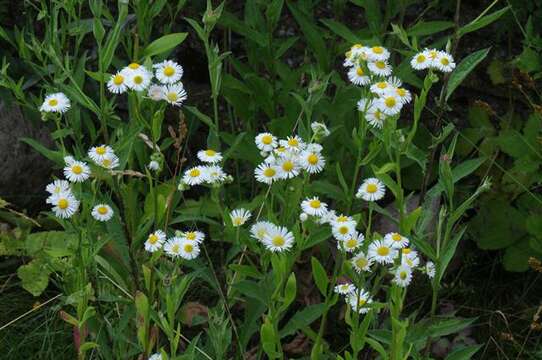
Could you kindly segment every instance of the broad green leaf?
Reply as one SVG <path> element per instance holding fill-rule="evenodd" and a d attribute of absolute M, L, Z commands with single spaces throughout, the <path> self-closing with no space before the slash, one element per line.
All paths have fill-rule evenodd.
<path fill-rule="evenodd" d="M 470 345 L 472 346 L 460 347 L 459 347 L 453 350 L 449 353 L 445 359 L 446 360 L 469 360 L 474 356 L 476 352 L 478 352 L 482 345 Z"/>
<path fill-rule="evenodd" d="M 317 258 L 313 257 L 311 259 L 312 271 L 313 277 L 318 288 L 324 297 L 327 295 L 327 288 L 329 284 L 329 280 L 327 274 L 325 270 Z"/>
<path fill-rule="evenodd" d="M 38 296 L 47 288 L 49 277 L 51 271 L 45 262 L 37 259 L 35 259 L 28 263 L 19 267 L 17 271 L 17 276 L 21 279 L 22 283 L 22 287 L 29 292 L 34 296 Z"/>
<path fill-rule="evenodd" d="M 459 64 L 450 76 L 447 86 L 446 97 L 447 101 L 451 95 L 455 90 L 464 80 L 477 65 L 488 55 L 490 48 L 486 48 L 475 52 L 471 54 L 464 59 Z"/>
<path fill-rule="evenodd" d="M 321 303 L 319 304 L 315 304 L 309 305 L 303 308 L 303 310 L 299 311 L 295 314 L 292 317 L 280 331 L 280 338 L 294 334 L 298 330 L 303 328 L 309 325 L 313 322 L 320 318 L 323 313 L 325 309 L 325 304 Z"/>
<path fill-rule="evenodd" d="M 425 36 L 430 35 L 452 28 L 454 25 L 454 23 L 450 21 L 430 21 L 426 22 L 424 21 L 420 21 L 407 30 L 408 35 L 413 36 Z"/>
<path fill-rule="evenodd" d="M 169 51 L 173 49 L 179 45 L 184 41 L 187 36 L 187 33 L 174 33 L 165 35 L 154 41 L 147 46 L 143 51 L 143 56 L 147 57 L 151 57 L 157 55 L 162 54 Z"/>
<path fill-rule="evenodd" d="M 492 23 L 498 19 L 503 15 L 509 10 L 510 6 L 508 6 L 503 8 L 488 15 L 483 16 L 478 18 L 474 20 L 468 24 L 460 28 L 458 32 L 459 36 L 462 36 L 468 33 L 475 31 L 484 27 Z"/>
<path fill-rule="evenodd" d="M 347 41 L 347 43 L 352 44 L 360 43 L 360 38 L 350 30 L 351 29 L 340 22 L 335 21 L 331 19 L 324 19 L 320 21 L 325 25 L 332 31 L 337 35 Z"/>

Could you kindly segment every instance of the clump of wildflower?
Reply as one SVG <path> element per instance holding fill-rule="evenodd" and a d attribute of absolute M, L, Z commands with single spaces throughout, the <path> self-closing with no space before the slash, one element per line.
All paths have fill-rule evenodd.
<path fill-rule="evenodd" d="M 72 217 L 77 211 L 79 207 L 80 203 L 75 197 L 72 192 L 70 186 L 68 182 L 64 180 L 56 180 L 52 183 L 46 186 L 46 190 L 51 195 L 46 199 L 46 203 L 50 204 L 54 207 L 52 209 L 54 213 L 58 218 L 65 219 Z"/>
<path fill-rule="evenodd" d="M 414 55 L 410 62 L 412 68 L 416 70 L 420 70 L 431 69 L 440 71 L 446 73 L 450 72 L 454 70 L 456 65 L 452 55 L 444 51 L 439 50 L 435 49 L 426 49 Z"/>

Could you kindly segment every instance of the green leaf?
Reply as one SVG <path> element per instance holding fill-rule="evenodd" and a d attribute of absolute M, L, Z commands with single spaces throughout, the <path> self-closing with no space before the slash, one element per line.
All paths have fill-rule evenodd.
<path fill-rule="evenodd" d="M 318 288 L 324 297 L 327 295 L 327 288 L 329 284 L 329 280 L 327 274 L 325 270 L 317 258 L 313 257 L 312 256 L 311 261 L 313 277 Z"/>
<path fill-rule="evenodd" d="M 187 37 L 187 33 L 174 33 L 165 35 L 156 40 L 151 43 L 145 48 L 143 52 L 143 56 L 149 57 L 164 53 L 169 51 L 181 44 L 185 39 Z"/>
<path fill-rule="evenodd" d="M 331 19 L 324 19 L 320 21 L 337 35 L 346 40 L 349 44 L 353 44 L 360 43 L 360 38 L 351 31 L 349 27 L 346 26 L 339 22 L 335 21 Z"/>
<path fill-rule="evenodd" d="M 64 160 L 63 159 L 62 153 L 59 151 L 54 151 L 47 148 L 38 142 L 32 139 L 28 138 L 22 138 L 19 140 L 29 145 L 41 154 L 50 160 L 56 163 L 57 164 L 63 164 Z"/>
<path fill-rule="evenodd" d="M 507 271 L 516 272 L 523 272 L 529 269 L 528 259 L 536 254 L 531 247 L 528 238 L 524 238 L 506 249 L 503 258 L 503 263 L 504 267 Z"/>
<path fill-rule="evenodd" d="M 461 61 L 461 62 L 452 73 L 449 79 L 447 86 L 446 101 L 448 100 L 451 95 L 455 90 L 464 80 L 477 65 L 488 55 L 490 48 L 486 48 L 475 52 L 471 54 Z"/>
<path fill-rule="evenodd" d="M 407 30 L 408 36 L 425 36 L 430 35 L 452 28 L 454 25 L 454 23 L 449 21 L 430 21 L 426 22 L 420 21 Z"/>
<path fill-rule="evenodd" d="M 478 352 L 482 345 L 470 345 L 472 346 L 460 347 L 455 349 L 449 353 L 445 359 L 446 360 L 468 360 L 472 358 L 476 352 Z"/>
<path fill-rule="evenodd" d="M 477 319 L 473 318 L 469 318 L 465 319 L 461 318 L 436 318 L 427 330 L 431 337 L 436 338 L 453 334 L 457 333 L 469 326 Z"/>
<path fill-rule="evenodd" d="M 322 303 L 318 304 L 313 304 L 305 307 L 300 311 L 293 315 L 283 328 L 279 332 L 281 338 L 294 334 L 298 330 L 303 328 L 309 325 L 316 320 L 321 317 L 325 309 L 325 304 Z"/>
<path fill-rule="evenodd" d="M 184 108 L 194 115 L 201 121 L 207 125 L 208 125 L 211 130 L 216 131 L 216 127 L 212 119 L 208 116 L 200 112 L 196 107 L 190 106 L 184 106 Z"/>
<path fill-rule="evenodd" d="M 503 8 L 488 15 L 483 16 L 476 19 L 464 26 L 459 29 L 458 34 L 460 37 L 468 33 L 475 31 L 484 27 L 492 23 L 498 19 L 503 15 L 509 10 L 510 6 L 508 6 Z"/>
<path fill-rule="evenodd" d="M 271 359 L 275 359 L 278 355 L 275 349 L 276 337 L 272 323 L 271 323 L 267 317 L 262 325 L 260 333 L 262 346 L 265 352 Z"/>
<path fill-rule="evenodd" d="M 50 270 L 46 263 L 40 260 L 36 259 L 25 265 L 20 266 L 17 271 L 17 276 L 21 279 L 22 283 L 22 287 L 29 292 L 34 296 L 39 296 L 47 287 L 49 278 Z"/>

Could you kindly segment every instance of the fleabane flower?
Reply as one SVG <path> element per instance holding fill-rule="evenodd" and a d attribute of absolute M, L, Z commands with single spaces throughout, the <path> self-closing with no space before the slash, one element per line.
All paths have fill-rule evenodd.
<path fill-rule="evenodd" d="M 163 245 L 166 239 L 166 234 L 161 230 L 156 230 L 156 231 L 150 234 L 145 242 L 144 247 L 145 245 L 145 250 L 152 253 L 162 248 Z"/>
<path fill-rule="evenodd" d="M 413 69 L 418 70 L 423 70 L 429 68 L 431 65 L 431 61 L 427 55 L 426 52 L 422 51 L 423 52 L 418 53 L 411 59 L 410 64 Z"/>
<path fill-rule="evenodd" d="M 162 356 L 161 353 L 156 353 L 152 355 L 147 359 L 150 360 L 162 360 Z"/>
<path fill-rule="evenodd" d="M 325 159 L 320 152 L 304 150 L 299 156 L 299 162 L 302 168 L 310 174 L 315 174 L 321 172 L 325 166 Z"/>
<path fill-rule="evenodd" d="M 390 93 L 397 97 L 401 103 L 402 105 L 407 104 L 411 102 L 412 98 L 411 92 L 406 89 L 399 87 L 397 88 L 392 89 L 394 90 L 390 90 Z"/>
<path fill-rule="evenodd" d="M 181 65 L 173 61 L 169 60 L 162 61 L 164 62 L 152 65 L 155 70 L 155 76 L 161 83 L 166 84 L 172 84 L 178 82 L 182 78 L 183 74 L 183 69 Z"/>
<path fill-rule="evenodd" d="M 270 222 L 266 221 L 259 221 L 252 225 L 250 229 L 251 237 L 261 242 L 263 242 L 266 235 L 270 234 L 272 231 L 276 226 Z"/>
<path fill-rule="evenodd" d="M 354 234 L 356 230 L 355 229 L 355 223 L 353 224 L 349 222 L 341 223 L 334 222 L 330 225 L 332 225 L 332 234 L 336 239 L 340 241 L 344 241 L 350 239 Z"/>
<path fill-rule="evenodd" d="M 403 104 L 399 98 L 395 95 L 390 93 L 384 93 L 376 102 L 378 107 L 385 115 L 391 116 L 399 114 L 402 108 Z"/>
<path fill-rule="evenodd" d="M 352 310 L 362 314 L 368 313 L 370 309 L 367 305 L 371 304 L 372 300 L 369 293 L 362 289 L 356 289 L 356 290 L 348 294 L 346 298 L 346 302 L 351 306 Z"/>
<path fill-rule="evenodd" d="M 435 264 L 431 261 L 427 261 L 427 262 L 425 265 L 425 272 L 430 279 L 433 279 L 435 275 L 436 271 Z"/>
<path fill-rule="evenodd" d="M 91 212 L 91 214 L 95 220 L 102 222 L 105 222 L 110 220 L 113 216 L 114 212 L 112 208 L 109 205 L 105 204 L 99 204 L 95 206 L 94 206 Z"/>
<path fill-rule="evenodd" d="M 159 101 L 164 100 L 163 95 L 165 90 L 165 86 L 161 85 L 151 84 L 153 85 L 150 85 L 147 91 L 147 97 L 154 101 L 158 102 Z"/>
<path fill-rule="evenodd" d="M 200 252 L 200 248 L 198 243 L 193 241 L 191 241 L 184 239 L 179 244 L 180 248 L 179 252 L 179 256 L 183 258 L 183 259 L 190 260 L 197 258 Z"/>
<path fill-rule="evenodd" d="M 289 156 L 281 158 L 277 161 L 277 166 L 279 170 L 279 177 L 283 179 L 290 179 L 299 175 L 300 167 L 297 157 L 293 156 Z"/>
<path fill-rule="evenodd" d="M 344 283 L 342 284 L 336 285 L 334 289 L 334 292 L 341 295 L 347 295 L 354 292 L 356 289 L 356 287 L 352 284 L 348 283 Z"/>
<path fill-rule="evenodd" d="M 305 148 L 305 144 L 304 142 L 299 136 L 295 135 L 296 136 L 288 136 L 286 140 L 280 140 L 279 143 L 280 146 L 285 148 L 286 150 L 291 151 L 295 153 L 300 151 L 304 149 Z"/>
<path fill-rule="evenodd" d="M 96 163 L 100 166 L 106 169 L 111 170 L 117 168 L 120 164 L 119 158 L 114 154 L 112 154 L 105 157 Z"/>
<path fill-rule="evenodd" d="M 373 61 L 386 61 L 390 56 L 390 52 L 385 48 L 381 46 L 374 46 L 370 48 L 368 48 L 367 53 L 368 60 Z"/>
<path fill-rule="evenodd" d="M 289 250 L 292 247 L 295 240 L 293 234 L 284 227 L 279 226 L 275 226 L 270 228 L 268 232 L 264 237 L 263 243 L 269 251 L 276 252 L 281 252 Z"/>
<path fill-rule="evenodd" d="M 382 240 L 376 240 L 369 245 L 368 252 L 368 256 L 376 262 L 382 264 L 389 264 L 393 263 L 396 256 L 397 252 L 388 241 Z"/>
<path fill-rule="evenodd" d="M 360 252 L 350 260 L 353 267 L 356 272 L 361 273 L 362 271 L 366 271 L 369 272 L 371 267 L 373 263 L 373 259 L 368 257 L 364 252 Z"/>
<path fill-rule="evenodd" d="M 321 122 L 312 122 L 311 124 L 311 128 L 317 141 L 330 135 L 330 131 L 329 130 L 325 124 Z"/>
<path fill-rule="evenodd" d="M 279 168 L 275 165 L 264 162 L 259 165 L 255 170 L 255 176 L 257 181 L 270 185 L 279 178 Z"/>
<path fill-rule="evenodd" d="M 194 185 L 198 185 L 204 183 L 207 179 L 207 173 L 205 167 L 201 166 L 197 166 L 190 168 L 185 171 L 183 176 L 182 181 L 186 184 L 193 186 Z"/>
<path fill-rule="evenodd" d="M 219 184 L 225 181 L 227 176 L 227 175 L 220 166 L 216 165 L 209 165 L 211 166 L 207 166 L 203 167 L 206 174 L 206 178 L 205 181 L 210 184 Z"/>
<path fill-rule="evenodd" d="M 111 76 L 111 77 L 107 83 L 107 87 L 109 91 L 115 94 L 121 94 L 125 92 L 128 88 L 126 84 L 126 78 L 121 71 L 120 71 L 115 74 Z"/>
<path fill-rule="evenodd" d="M 170 104 L 174 106 L 181 106 L 188 96 L 186 91 L 182 83 L 176 83 L 178 84 L 173 84 L 162 87 L 162 96 L 165 101 Z"/>
<path fill-rule="evenodd" d="M 382 112 L 380 108 L 380 107 L 375 104 L 373 104 L 368 110 L 365 116 L 366 121 L 372 126 L 376 128 L 382 128 L 387 115 Z"/>
<path fill-rule="evenodd" d="M 52 195 L 53 195 L 65 192 L 70 192 L 70 185 L 68 181 L 64 180 L 54 180 L 54 181 L 46 186 L 46 191 Z"/>
<path fill-rule="evenodd" d="M 407 266 L 411 268 L 415 268 L 419 266 L 420 260 L 417 251 L 413 250 L 409 248 L 406 248 L 402 249 L 402 255 L 401 264 Z"/>
<path fill-rule="evenodd" d="M 385 235 L 384 238 L 385 240 L 390 242 L 391 243 L 393 248 L 398 249 L 407 247 L 409 243 L 409 239 L 396 232 L 392 232 Z"/>
<path fill-rule="evenodd" d="M 71 182 L 82 182 L 86 180 L 90 177 L 90 169 L 88 165 L 84 162 L 75 160 L 69 156 L 65 158 L 66 165 L 63 171 L 66 178 Z"/>
<path fill-rule="evenodd" d="M 369 76 L 365 73 L 365 71 L 361 66 L 357 65 L 358 66 L 354 66 L 348 71 L 347 75 L 350 82 L 355 85 L 362 86 L 369 84 L 371 80 Z"/>
<path fill-rule="evenodd" d="M 233 227 L 238 227 L 243 225 L 249 220 L 251 216 L 251 212 L 243 208 L 239 208 L 232 211 L 231 210 L 230 216 L 232 223 Z"/>
<path fill-rule="evenodd" d="M 198 151 L 197 156 L 201 161 L 208 163 L 216 163 L 220 162 L 223 158 L 221 153 L 211 149 L 205 149 L 207 150 L 202 150 Z"/>
<path fill-rule="evenodd" d="M 46 96 L 44 101 L 40 107 L 40 112 L 65 113 L 71 107 L 71 103 L 67 96 L 61 92 L 50 94 Z"/>
<path fill-rule="evenodd" d="M 360 186 L 355 196 L 362 199 L 366 201 L 377 201 L 383 198 L 385 194 L 385 186 L 381 181 L 376 178 L 366 178 Z"/>
<path fill-rule="evenodd" d="M 337 226 L 340 224 L 349 224 L 349 225 L 354 227 L 354 229 L 357 225 L 357 222 L 350 216 L 349 216 L 342 214 L 339 215 L 333 214 L 330 222 L 332 226 Z"/>
<path fill-rule="evenodd" d="M 401 265 L 396 268 L 394 272 L 394 277 L 392 281 L 394 283 L 400 287 L 407 287 L 410 283 L 412 279 L 412 272 L 411 268 L 407 266 Z"/>
<path fill-rule="evenodd" d="M 368 69 L 374 74 L 378 76 L 387 76 L 391 75 L 392 71 L 392 70 L 391 66 L 386 62 L 388 61 L 380 60 L 376 60 L 378 61 L 369 62 L 367 65 Z"/>
<path fill-rule="evenodd" d="M 456 65 L 452 56 L 446 52 L 442 51 L 439 51 L 437 57 L 433 60 L 432 64 L 434 67 L 442 72 L 446 72 L 446 73 L 450 72 L 454 70 Z"/>
<path fill-rule="evenodd" d="M 316 216 L 320 216 L 324 215 L 327 211 L 327 204 L 323 202 L 320 201 L 318 197 L 311 197 L 313 198 L 308 198 L 301 202 L 301 208 L 303 212 L 309 215 Z"/>
<path fill-rule="evenodd" d="M 188 231 L 181 233 L 181 238 L 185 239 L 185 240 L 200 244 L 205 239 L 205 235 L 203 232 L 196 230 L 192 230 L 194 231 Z"/>
<path fill-rule="evenodd" d="M 138 67 L 134 69 L 130 68 L 131 65 L 121 71 L 121 73 L 125 78 L 125 82 L 127 87 L 132 90 L 137 91 L 142 91 L 146 89 L 150 85 L 153 75 L 146 68 L 142 66 L 138 66 Z"/>
<path fill-rule="evenodd" d="M 110 146 L 104 144 L 102 145 L 96 146 L 89 149 L 88 154 L 88 155 L 91 159 L 93 161 L 97 164 L 98 164 L 104 159 L 112 155 L 114 155 L 114 151 L 113 150 Z"/>
<path fill-rule="evenodd" d="M 270 152 L 279 145 L 278 144 L 276 137 L 270 133 L 266 132 L 265 133 L 261 133 L 256 136 L 255 141 L 256 145 L 260 151 Z"/>
<path fill-rule="evenodd" d="M 172 258 L 176 258 L 181 256 L 181 246 L 183 245 L 183 241 L 184 240 L 179 237 L 174 237 L 166 241 L 163 247 L 163 248 L 166 254 Z"/>
<path fill-rule="evenodd" d="M 71 193 L 67 192 L 61 192 L 61 193 L 53 195 L 50 202 L 53 206 L 52 210 L 58 218 L 66 219 L 72 217 L 79 208 L 80 203 Z"/>
<path fill-rule="evenodd" d="M 339 242 L 340 246 L 347 252 L 353 252 L 359 247 L 363 244 L 364 239 L 365 239 L 363 234 L 361 233 L 357 233 L 355 230 L 350 236 L 343 240 Z"/>

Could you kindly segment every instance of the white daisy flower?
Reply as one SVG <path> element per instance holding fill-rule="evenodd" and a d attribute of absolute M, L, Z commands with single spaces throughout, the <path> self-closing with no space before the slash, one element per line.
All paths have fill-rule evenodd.
<path fill-rule="evenodd" d="M 369 60 L 374 62 L 375 61 L 385 61 L 390 57 L 390 53 L 386 48 L 379 46 L 375 46 L 373 47 L 368 49 L 367 55 Z"/>
<path fill-rule="evenodd" d="M 322 145 L 321 145 L 317 143 L 310 143 L 306 145 L 306 149 L 305 150 L 309 152 L 321 153 L 321 152 L 323 149 Z"/>
<path fill-rule="evenodd" d="M 344 241 L 349 239 L 354 235 L 355 231 L 355 225 L 350 222 L 340 223 L 334 222 L 330 225 L 332 225 L 332 234 L 336 239 L 340 241 Z"/>
<path fill-rule="evenodd" d="M 389 91 L 393 88 L 391 84 L 386 81 L 380 81 L 371 85 L 370 90 L 373 93 L 377 95 L 382 95 Z"/>
<path fill-rule="evenodd" d="M 428 277 L 432 279 L 434 278 L 436 271 L 435 264 L 431 261 L 427 261 L 426 265 L 425 266 L 425 271 Z"/>
<path fill-rule="evenodd" d="M 343 214 L 339 215 L 333 214 L 333 216 L 331 220 L 331 224 L 332 226 L 336 226 L 340 224 L 348 224 L 354 227 L 354 229 L 357 225 L 357 223 L 351 216 L 347 216 Z"/>
<path fill-rule="evenodd" d="M 278 146 L 280 147 L 275 148 L 270 155 L 266 157 L 264 161 L 270 164 L 276 164 L 277 160 L 276 162 L 277 157 L 281 158 L 283 157 L 292 156 L 293 153 L 283 146 Z"/>
<path fill-rule="evenodd" d="M 311 128 L 316 137 L 321 138 L 322 138 L 326 137 L 330 135 L 330 131 L 329 130 L 325 124 L 321 122 L 312 122 L 311 124 Z"/>
<path fill-rule="evenodd" d="M 91 159 L 93 161 L 97 164 L 98 164 L 104 159 L 112 155 L 114 155 L 114 151 L 113 150 L 110 146 L 106 145 L 99 145 L 101 146 L 96 146 L 89 149 L 88 154 L 88 155 Z"/>
<path fill-rule="evenodd" d="M 179 237 L 174 237 L 166 241 L 163 247 L 165 252 L 168 256 L 169 256 L 173 258 L 180 257 L 181 255 L 181 245 L 182 247 L 184 240 Z"/>
<path fill-rule="evenodd" d="M 327 204 L 323 202 L 320 201 L 318 197 L 314 197 L 312 198 L 308 198 L 301 202 L 301 208 L 303 212 L 309 215 L 316 216 L 320 216 L 324 215 L 327 211 Z"/>
<path fill-rule="evenodd" d="M 251 236 L 255 239 L 261 241 L 259 242 L 263 242 L 266 235 L 270 234 L 272 231 L 276 226 L 270 222 L 266 221 L 258 221 L 258 222 L 252 225 L 250 230 Z"/>
<path fill-rule="evenodd" d="M 283 179 L 289 179 L 299 175 L 300 167 L 296 157 L 290 156 L 292 157 L 285 157 L 278 160 L 277 165 L 279 172 L 279 177 Z"/>
<path fill-rule="evenodd" d="M 205 239 L 205 235 L 203 232 L 195 230 L 196 231 L 191 231 L 183 232 L 181 237 L 186 240 L 189 241 L 191 241 L 199 244 L 200 243 Z"/>
<path fill-rule="evenodd" d="M 117 168 L 120 164 L 119 158 L 114 154 L 105 157 L 101 160 L 97 162 L 98 165 L 106 169 L 111 170 Z"/>
<path fill-rule="evenodd" d="M 206 174 L 205 176 L 206 180 L 209 184 L 215 184 L 224 182 L 226 179 L 227 175 L 220 166 L 214 165 L 210 165 L 212 166 L 204 166 L 203 168 Z"/>
<path fill-rule="evenodd" d="M 396 270 L 394 272 L 394 277 L 392 281 L 394 283 L 400 287 L 407 287 L 410 283 L 412 279 L 412 271 L 410 267 L 401 265 L 403 266 L 398 266 Z"/>
<path fill-rule="evenodd" d="M 363 112 L 367 112 L 373 105 L 375 100 L 367 98 L 363 98 L 359 100 L 356 105 L 358 111 Z"/>
<path fill-rule="evenodd" d="M 95 220 L 103 222 L 105 222 L 109 220 L 113 217 L 114 212 L 112 208 L 109 205 L 105 204 L 99 204 L 95 206 L 94 206 L 91 212 L 91 214 Z"/>
<path fill-rule="evenodd" d="M 332 225 L 333 221 L 336 216 L 335 211 L 333 210 L 328 210 L 325 214 L 320 217 L 317 221 L 320 224 L 328 224 Z"/>
<path fill-rule="evenodd" d="M 208 150 L 202 150 L 198 151 L 197 156 L 201 161 L 208 163 L 216 163 L 220 162 L 223 158 L 221 153 L 211 149 L 206 149 Z"/>
<path fill-rule="evenodd" d="M 70 185 L 68 181 L 64 180 L 54 180 L 54 181 L 46 186 L 46 191 L 50 193 L 52 195 L 61 193 L 66 192 L 70 192 Z"/>
<path fill-rule="evenodd" d="M 125 82 L 127 87 L 132 90 L 137 91 L 142 91 L 146 89 L 150 85 L 153 75 L 146 69 L 142 66 L 139 66 L 135 69 L 130 68 L 130 64 L 129 67 L 122 70 L 121 73 L 125 78 Z"/>
<path fill-rule="evenodd" d="M 377 240 L 369 245 L 368 252 L 368 257 L 372 259 L 376 262 L 382 264 L 389 264 L 393 263 L 395 258 L 397 254 L 396 250 L 392 248 L 392 244 L 384 240 Z"/>
<path fill-rule="evenodd" d="M 204 183 L 207 179 L 208 174 L 205 167 L 201 166 L 195 166 L 185 171 L 182 180 L 185 184 L 191 185 L 198 185 Z"/>
<path fill-rule="evenodd" d="M 276 252 L 281 252 L 289 250 L 292 247 L 295 240 L 293 234 L 284 227 L 275 226 L 270 228 L 268 232 L 264 237 L 263 243 L 269 251 Z"/>
<path fill-rule="evenodd" d="M 348 77 L 349 81 L 355 85 L 362 86 L 366 85 L 370 83 L 370 77 L 366 75 L 366 74 L 362 67 L 358 65 L 351 68 L 348 72 Z"/>
<path fill-rule="evenodd" d="M 127 89 L 127 87 L 125 81 L 126 79 L 122 72 L 117 72 L 116 74 L 112 75 L 110 79 L 107 84 L 107 87 L 109 91 L 115 94 L 120 94 L 124 93 Z"/>
<path fill-rule="evenodd" d="M 301 167 L 310 174 L 314 174 L 318 173 L 322 171 L 325 165 L 325 159 L 319 152 L 309 151 L 305 150 L 300 154 L 299 159 Z"/>
<path fill-rule="evenodd" d="M 385 194 L 385 186 L 381 181 L 376 178 L 366 178 L 360 186 L 355 196 L 362 199 L 366 201 L 377 201 L 383 198 Z"/>
<path fill-rule="evenodd" d="M 166 234 L 161 230 L 156 230 L 156 231 L 150 234 L 145 242 L 144 247 L 145 245 L 145 250 L 152 253 L 162 248 L 162 246 L 164 243 L 166 239 Z"/>
<path fill-rule="evenodd" d="M 379 109 L 386 115 L 391 116 L 399 114 L 401 110 L 403 105 L 401 101 L 395 95 L 387 93 L 387 94 L 382 95 L 382 97 L 377 100 L 376 103 Z"/>
<path fill-rule="evenodd" d="M 437 64 L 436 63 L 439 55 L 439 51 L 435 49 L 425 49 L 423 53 L 429 61 L 430 63 L 430 67 L 431 67 L 435 68 Z"/>
<path fill-rule="evenodd" d="M 365 116 L 366 121 L 372 126 L 376 128 L 381 128 L 383 127 L 386 116 L 380 109 L 378 105 L 375 104 L 370 107 Z"/>
<path fill-rule="evenodd" d="M 259 165 L 255 170 L 255 176 L 257 181 L 271 185 L 275 180 L 279 179 L 279 168 L 275 165 L 264 162 Z"/>
<path fill-rule="evenodd" d="M 289 151 L 295 152 L 299 152 L 305 148 L 305 144 L 304 141 L 298 136 L 296 135 L 292 137 L 288 136 L 286 140 L 281 140 L 279 141 L 279 145 Z"/>
<path fill-rule="evenodd" d="M 66 178 L 71 182 L 82 182 L 86 180 L 90 177 L 90 169 L 86 163 L 84 162 L 74 160 L 72 157 L 65 157 L 66 165 L 63 171 Z"/>
<path fill-rule="evenodd" d="M 162 96 L 165 101 L 174 106 L 181 106 L 187 98 L 187 93 L 182 83 L 174 84 L 162 87 L 163 92 Z"/>
<path fill-rule="evenodd" d="M 424 52 L 420 52 L 413 57 L 410 62 L 411 67 L 416 70 L 423 70 L 428 68 L 431 66 L 431 62 L 426 53 Z"/>
<path fill-rule="evenodd" d="M 348 283 L 344 283 L 342 284 L 336 285 L 334 289 L 334 292 L 341 295 L 347 295 L 354 292 L 356 289 L 356 287 L 352 284 Z"/>
<path fill-rule="evenodd" d="M 363 234 L 361 233 L 357 233 L 355 230 L 350 236 L 343 240 L 338 243 L 338 247 L 342 246 L 342 247 L 345 251 L 350 253 L 354 251 L 363 244 L 364 239 L 365 239 Z"/>
<path fill-rule="evenodd" d="M 44 101 L 40 107 L 40 112 L 44 112 L 65 113 L 71 106 L 71 102 L 63 92 L 56 93 L 50 94 L 46 96 Z"/>
<path fill-rule="evenodd" d="M 437 56 L 435 60 L 433 62 L 433 66 L 437 68 L 439 70 L 443 72 L 449 72 L 453 71 L 456 65 L 451 55 L 443 51 L 439 51 Z"/>
<path fill-rule="evenodd" d="M 175 62 L 170 60 L 166 60 L 162 62 L 154 65 L 155 72 L 155 76 L 161 83 L 166 84 L 172 84 L 178 82 L 182 78 L 183 74 L 183 70 L 182 66 Z"/>
<path fill-rule="evenodd" d="M 407 247 L 409 243 L 409 239 L 396 232 L 392 232 L 385 235 L 384 238 L 385 240 L 390 242 L 391 243 L 393 248 L 398 249 Z"/>
<path fill-rule="evenodd" d="M 303 212 L 301 214 L 300 212 L 299 219 L 301 222 L 305 222 L 308 218 L 308 214 L 307 214 Z"/>
<path fill-rule="evenodd" d="M 416 268 L 420 265 L 420 260 L 417 254 L 417 252 L 413 251 L 412 253 L 406 254 L 403 253 L 401 261 L 401 264 L 407 266 L 411 268 Z"/>
<path fill-rule="evenodd" d="M 391 75 L 392 71 L 392 67 L 385 61 L 381 60 L 377 61 L 367 63 L 368 68 L 371 72 L 372 73 L 378 76 L 387 76 Z"/>
<path fill-rule="evenodd" d="M 392 94 L 396 96 L 403 105 L 411 102 L 412 98 L 411 92 L 403 88 L 399 87 L 400 88 L 394 88 L 392 92 Z"/>
<path fill-rule="evenodd" d="M 75 214 L 79 207 L 80 202 L 70 193 L 63 192 L 55 195 L 54 194 L 50 202 L 53 206 L 52 209 L 56 216 L 60 218 L 65 219 L 69 218 Z"/>
<path fill-rule="evenodd" d="M 156 353 L 154 354 L 147 359 L 149 360 L 162 360 L 162 355 L 160 353 Z"/>
<path fill-rule="evenodd" d="M 149 86 L 147 93 L 147 97 L 154 101 L 159 101 L 164 100 L 163 96 L 165 91 L 166 91 L 166 87 L 159 85 L 153 84 Z"/>
<path fill-rule="evenodd" d="M 373 302 L 369 293 L 362 289 L 356 289 L 355 291 L 347 295 L 346 302 L 351 306 L 352 310 L 362 314 L 368 313 L 370 309 L 367 305 Z"/>
<path fill-rule="evenodd" d="M 190 260 L 194 259 L 199 256 L 200 250 L 200 248 L 197 242 L 186 240 L 184 240 L 179 244 L 180 248 L 179 254 L 183 259 Z"/>
<path fill-rule="evenodd" d="M 356 272 L 360 273 L 363 271 L 371 271 L 370 267 L 371 267 L 373 263 L 373 259 L 368 257 L 364 252 L 359 252 L 356 256 L 351 259 L 351 262 L 353 267 Z"/>
<path fill-rule="evenodd" d="M 230 218 L 234 227 L 238 227 L 245 224 L 250 218 L 251 216 L 251 212 L 243 208 L 233 210 L 230 214 Z"/>
<path fill-rule="evenodd" d="M 272 133 L 261 133 L 256 136 L 255 141 L 257 148 L 262 151 L 271 152 L 278 145 L 276 137 L 271 134 Z"/>

